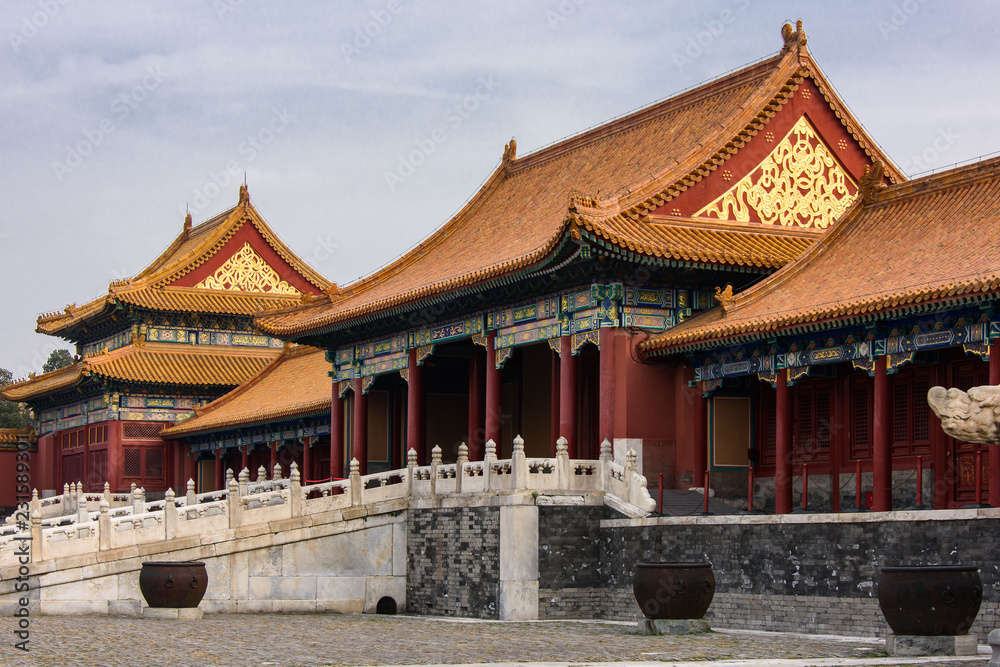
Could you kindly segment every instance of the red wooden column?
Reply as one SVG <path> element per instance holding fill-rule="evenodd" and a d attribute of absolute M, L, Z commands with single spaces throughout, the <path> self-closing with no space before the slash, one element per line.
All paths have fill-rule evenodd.
<path fill-rule="evenodd" d="M 599 343 L 600 351 L 599 364 L 600 368 L 599 387 L 599 420 L 598 447 L 606 439 L 613 444 L 614 438 L 615 382 L 615 335 L 618 327 L 604 327 L 599 330 Z"/>
<path fill-rule="evenodd" d="M 239 448 L 240 450 L 241 456 L 240 473 L 243 469 L 247 469 L 249 473 L 249 446 L 244 446 Z"/>
<path fill-rule="evenodd" d="M 792 509 L 792 430 L 791 393 L 787 381 L 787 369 L 783 369 L 778 372 L 776 391 L 776 458 L 775 481 L 775 514 L 781 514 L 790 513 Z"/>
<path fill-rule="evenodd" d="M 996 507 L 1000 507 L 1000 445 L 988 446 L 989 456 L 989 491 L 987 504 Z M 1000 385 L 1000 340 L 995 340 L 990 344 L 989 379 L 989 384 L 993 386 Z"/>
<path fill-rule="evenodd" d="M 311 447 L 314 437 L 306 437 L 302 439 L 303 449 L 302 469 L 300 472 L 300 483 L 303 485 L 307 484 L 307 480 L 314 478 L 311 471 L 312 460 Z"/>
<path fill-rule="evenodd" d="M 694 439 L 693 457 L 692 457 L 694 473 L 691 486 L 698 486 L 703 479 L 704 471 L 708 469 L 708 408 L 709 398 L 701 396 L 694 399 L 693 414 L 694 425 L 693 429 Z M 700 382 L 697 392 L 701 393 Z"/>
<path fill-rule="evenodd" d="M 468 450 L 469 460 L 474 461 L 482 460 L 484 452 L 483 426 L 484 400 L 484 375 L 485 357 L 484 352 L 479 345 L 473 343 L 469 360 L 468 379 Z"/>
<path fill-rule="evenodd" d="M 889 427 L 890 409 L 889 383 L 886 364 L 887 358 L 877 357 L 875 363 L 873 402 L 873 511 L 890 511 L 892 503 L 892 463 Z"/>
<path fill-rule="evenodd" d="M 269 459 L 269 464 L 266 477 L 269 479 L 273 477 L 273 471 L 275 466 L 278 462 L 278 453 L 279 443 L 277 441 L 269 443 L 270 456 Z"/>
<path fill-rule="evenodd" d="M 223 490 L 225 478 L 224 469 L 223 448 L 216 449 L 215 476 L 215 490 Z"/>
<path fill-rule="evenodd" d="M 561 373 L 559 353 L 553 350 L 551 361 L 551 379 L 550 384 L 551 388 L 550 423 L 551 437 L 550 448 L 552 457 L 556 457 L 556 442 L 560 435 L 559 430 L 560 426 L 559 422 L 560 414 L 560 381 Z"/>
<path fill-rule="evenodd" d="M 407 452 L 411 449 L 416 450 L 418 463 L 423 465 L 424 457 L 424 441 L 425 437 L 424 410 L 423 367 L 417 364 L 417 350 L 414 348 L 409 351 L 407 402 L 407 427 L 406 448 Z"/>
<path fill-rule="evenodd" d="M 497 447 L 498 453 L 501 446 L 502 432 L 502 371 L 496 368 L 495 332 L 489 332 L 487 338 L 485 368 L 485 441 L 492 440 Z"/>
<path fill-rule="evenodd" d="M 188 480 L 193 480 L 197 482 L 197 475 L 196 468 L 197 464 L 195 459 L 196 455 L 188 449 L 188 451 L 183 454 L 183 476 L 182 485 L 186 494 L 187 484 Z"/>
<path fill-rule="evenodd" d="M 570 458 L 576 458 L 576 359 L 572 355 L 572 343 L 570 334 L 560 338 L 560 400 L 559 435 L 568 441 L 568 453 Z"/>
<path fill-rule="evenodd" d="M 344 402 L 339 391 L 339 383 L 335 381 L 332 384 L 330 421 L 330 473 L 333 479 L 345 477 L 344 462 Z"/>
<path fill-rule="evenodd" d="M 368 450 L 367 452 L 368 427 L 367 395 L 362 391 L 363 378 L 355 378 L 354 383 L 353 448 L 352 457 L 358 460 L 360 475 L 367 475 Z"/>

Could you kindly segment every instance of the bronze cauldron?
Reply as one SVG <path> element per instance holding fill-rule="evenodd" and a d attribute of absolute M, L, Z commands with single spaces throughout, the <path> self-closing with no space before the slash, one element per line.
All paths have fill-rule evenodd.
<path fill-rule="evenodd" d="M 207 574 L 204 562 L 187 561 L 175 562 L 150 562 L 143 562 L 139 580 L 140 590 L 149 607 L 160 608 L 196 608 L 207 591 Z"/>
<path fill-rule="evenodd" d="M 913 635 L 934 636 L 967 634 L 974 622 L 979 611 L 983 592 L 978 567 L 957 565 L 929 565 L 923 566 L 889 567 L 882 568 L 878 591 L 879 605 L 890 628 L 898 635 Z"/>
<path fill-rule="evenodd" d="M 711 562 L 682 562 L 680 563 L 637 563 L 633 583 L 633 592 L 642 611 L 647 618 L 656 619 L 701 619 L 710 605 L 715 591 L 715 580 Z"/>

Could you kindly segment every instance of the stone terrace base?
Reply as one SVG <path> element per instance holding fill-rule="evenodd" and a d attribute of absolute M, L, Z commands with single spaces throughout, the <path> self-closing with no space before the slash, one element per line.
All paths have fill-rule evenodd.
<path fill-rule="evenodd" d="M 978 651 L 978 641 L 974 635 L 945 636 L 922 636 L 890 634 L 886 639 L 886 650 L 889 656 L 916 656 L 949 655 L 959 656 L 976 655 Z"/>
<path fill-rule="evenodd" d="M 710 624 L 705 619 L 653 619 L 645 618 L 639 621 L 639 632 L 644 635 L 678 635 L 704 633 L 710 631 Z"/>
<path fill-rule="evenodd" d="M 203 611 L 199 608 L 160 608 L 146 607 L 142 609 L 142 617 L 147 619 L 162 620 L 197 620 L 203 618 Z"/>

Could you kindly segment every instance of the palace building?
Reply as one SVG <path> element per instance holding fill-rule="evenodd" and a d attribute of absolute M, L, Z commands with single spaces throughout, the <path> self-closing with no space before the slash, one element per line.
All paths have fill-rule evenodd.
<path fill-rule="evenodd" d="M 330 458 L 336 476 L 353 457 L 362 469 L 399 467 L 411 448 L 423 462 L 434 445 L 441 446 L 445 460 L 455 460 L 460 443 L 468 443 L 470 460 L 482 459 L 485 441 L 493 440 L 503 457 L 515 435 L 522 434 L 528 456 L 550 456 L 559 437 L 566 437 L 571 457 L 596 458 L 603 439 L 639 451 L 646 475 L 662 472 L 671 487 L 699 486 L 708 463 L 706 406 L 695 384 L 694 368 L 686 364 L 650 364 L 638 356 L 637 345 L 653 334 L 666 331 L 712 306 L 716 287 L 728 285 L 739 293 L 814 246 L 854 203 L 865 168 L 874 162 L 892 165 L 837 96 L 808 52 L 804 30 L 786 26 L 781 53 L 704 85 L 520 158 L 511 140 L 496 171 L 459 213 L 402 258 L 354 284 L 333 288 L 306 303 L 257 316 L 257 326 L 267 335 L 327 350 L 332 370 Z M 889 165 L 881 178 L 885 184 L 902 182 L 904 177 Z"/>
<path fill-rule="evenodd" d="M 553 456 L 561 436 L 572 458 L 596 458 L 605 439 L 620 457 L 634 448 L 643 474 L 676 490 L 710 484 L 716 496 L 786 513 L 797 492 L 812 509 L 848 509 L 859 491 L 876 510 L 913 504 L 919 467 L 925 504 L 948 508 L 974 501 L 991 480 L 986 501 L 1000 499 L 1000 463 L 942 435 L 924 399 L 933 384 L 965 387 L 987 382 L 991 342 L 998 336 L 994 242 L 981 231 L 996 218 L 996 163 L 984 163 L 908 183 L 838 97 L 809 53 L 802 25 L 784 27 L 781 52 L 727 75 L 522 157 L 511 139 L 498 167 L 460 212 L 403 257 L 354 284 L 338 286 L 315 274 L 272 234 L 242 191 L 239 206 L 183 233 L 150 267 L 93 302 L 39 318 L 38 330 L 75 342 L 81 359 L 73 366 L 6 387 L 4 397 L 29 403 L 37 415 L 39 453 L 48 489 L 73 481 L 182 491 L 189 477 L 203 490 L 222 488 L 225 470 L 286 468 L 294 460 L 306 481 L 345 476 L 352 458 L 362 474 L 404 467 L 411 449 L 422 464 L 439 445 L 444 461 L 455 461 L 464 442 L 473 461 L 482 459 L 491 439 L 502 459 L 520 434 L 528 457 Z"/>
<path fill-rule="evenodd" d="M 107 294 L 81 306 L 69 305 L 64 311 L 39 316 L 36 331 L 60 337 L 76 345 L 77 361 L 70 366 L 8 385 L 2 392 L 6 399 L 27 403 L 35 412 L 38 450 L 33 468 L 33 482 L 39 489 L 56 490 L 68 483 L 82 482 L 88 492 L 102 489 L 106 480 L 114 491 L 128 489 L 132 483 L 157 493 L 195 477 L 206 488 L 216 483 L 215 457 L 198 458 L 159 437 L 164 427 L 193 415 L 195 410 L 255 376 L 281 355 L 285 343 L 255 331 L 252 316 L 263 309 L 288 306 L 329 289 L 330 285 L 278 239 L 250 202 L 246 187 L 241 187 L 239 205 L 195 227 L 188 214 L 182 230 L 166 250 L 134 278 L 110 283 Z"/>

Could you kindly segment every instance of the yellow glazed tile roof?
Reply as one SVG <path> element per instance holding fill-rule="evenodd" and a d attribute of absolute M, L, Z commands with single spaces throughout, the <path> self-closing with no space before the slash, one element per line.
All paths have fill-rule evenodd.
<path fill-rule="evenodd" d="M 519 159 L 514 142 L 508 145 L 502 163 L 465 208 L 421 244 L 390 265 L 343 289 L 336 288 L 304 305 L 259 315 L 256 323 L 265 333 L 290 339 L 319 332 L 336 324 L 528 269 L 548 256 L 565 237 L 586 229 L 637 252 L 667 258 L 776 267 L 809 244 L 805 237 L 764 241 L 765 229 L 758 235 L 732 234 L 743 245 L 727 250 L 726 233 L 642 221 L 650 212 L 705 178 L 738 151 L 786 103 L 806 76 L 814 83 L 844 127 L 870 157 L 887 160 L 831 89 L 806 49 L 793 49 Z M 902 174 L 890 166 L 888 180 L 904 180 Z"/>
<path fill-rule="evenodd" d="M 237 388 L 213 402 L 196 410 L 196 415 L 162 432 L 163 437 L 173 438 L 195 433 L 269 421 L 317 412 L 330 411 L 332 386 L 329 374 L 332 365 L 326 361 L 324 350 L 305 346 L 289 347 L 265 369 Z"/>

